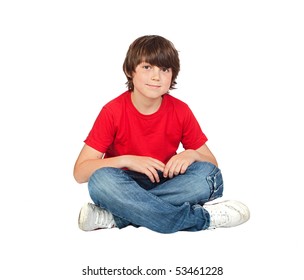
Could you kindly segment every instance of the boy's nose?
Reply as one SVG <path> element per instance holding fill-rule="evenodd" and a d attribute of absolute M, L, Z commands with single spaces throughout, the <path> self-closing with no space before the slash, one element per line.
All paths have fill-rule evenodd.
<path fill-rule="evenodd" d="M 153 68 L 152 79 L 155 80 L 159 80 L 159 78 L 160 68 L 159 68 L 155 66 Z"/>

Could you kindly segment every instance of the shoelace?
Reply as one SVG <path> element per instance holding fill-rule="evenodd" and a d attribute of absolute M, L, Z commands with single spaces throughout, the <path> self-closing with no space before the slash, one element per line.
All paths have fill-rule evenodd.
<path fill-rule="evenodd" d="M 111 228 L 113 227 L 113 223 L 110 218 L 104 211 L 100 211 L 94 207 L 94 211 L 96 211 L 96 215 L 95 224 L 96 225 L 100 227 Z"/>
<path fill-rule="evenodd" d="M 228 223 L 230 219 L 229 220 L 229 215 L 224 211 L 216 210 L 218 211 L 212 211 L 211 216 L 210 214 L 211 220 L 212 228 L 219 227 L 223 225 Z"/>

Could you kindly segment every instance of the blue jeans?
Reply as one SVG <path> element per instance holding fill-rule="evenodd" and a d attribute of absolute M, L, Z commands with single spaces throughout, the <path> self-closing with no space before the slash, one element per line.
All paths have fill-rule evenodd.
<path fill-rule="evenodd" d="M 165 178 L 159 173 L 161 182 L 157 183 L 152 183 L 146 175 L 137 172 L 109 167 L 102 168 L 95 171 L 90 178 L 88 185 L 90 195 L 94 203 L 99 206 L 106 209 L 113 214 L 116 224 L 118 228 L 123 228 L 129 225 L 145 227 L 157 232 L 164 233 L 171 233 L 179 231 L 197 231 L 207 229 L 210 223 L 210 217 L 208 212 L 201 206 L 206 202 L 222 196 L 223 190 L 223 181 L 221 171 L 214 165 L 208 162 L 195 162 L 189 166 L 186 172 L 171 179 Z"/>

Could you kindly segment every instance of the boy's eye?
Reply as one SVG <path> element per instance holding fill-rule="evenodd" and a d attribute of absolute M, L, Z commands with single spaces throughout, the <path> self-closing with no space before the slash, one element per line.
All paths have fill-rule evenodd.
<path fill-rule="evenodd" d="M 152 69 L 153 66 L 149 64 L 146 64 L 142 65 L 142 68 L 146 70 L 148 70 Z M 171 68 L 165 67 L 160 67 L 160 70 L 164 72 L 170 72 Z"/>
<path fill-rule="evenodd" d="M 147 70 L 152 68 L 151 67 L 150 65 L 149 65 L 143 65 L 143 68 Z"/>
<path fill-rule="evenodd" d="M 160 68 L 163 70 L 161 71 L 168 72 L 170 71 L 170 68 L 164 67 Z"/>

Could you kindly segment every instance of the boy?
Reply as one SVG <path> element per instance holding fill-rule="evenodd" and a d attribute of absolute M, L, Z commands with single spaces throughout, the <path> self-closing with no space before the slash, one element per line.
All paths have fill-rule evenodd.
<path fill-rule="evenodd" d="M 178 53 L 173 44 L 161 36 L 152 35 L 138 38 L 130 46 L 123 65 L 123 70 L 127 78 L 128 90 L 104 106 L 97 118 L 87 138 L 74 167 L 74 177 L 78 183 L 88 182 L 89 193 L 94 203 L 85 204 L 79 214 L 79 228 L 85 231 L 114 227 L 123 228 L 129 225 L 142 226 L 161 233 L 171 233 L 179 231 L 196 231 L 220 227 L 232 227 L 246 222 L 250 216 L 248 208 L 238 201 L 225 201 L 214 204 L 204 204 L 222 196 L 223 188 L 222 176 L 215 157 L 206 145 L 207 139 L 190 109 L 185 103 L 171 96 L 168 91 L 174 88 L 180 68 Z M 181 142 L 184 150 L 177 154 L 177 150 Z"/>

